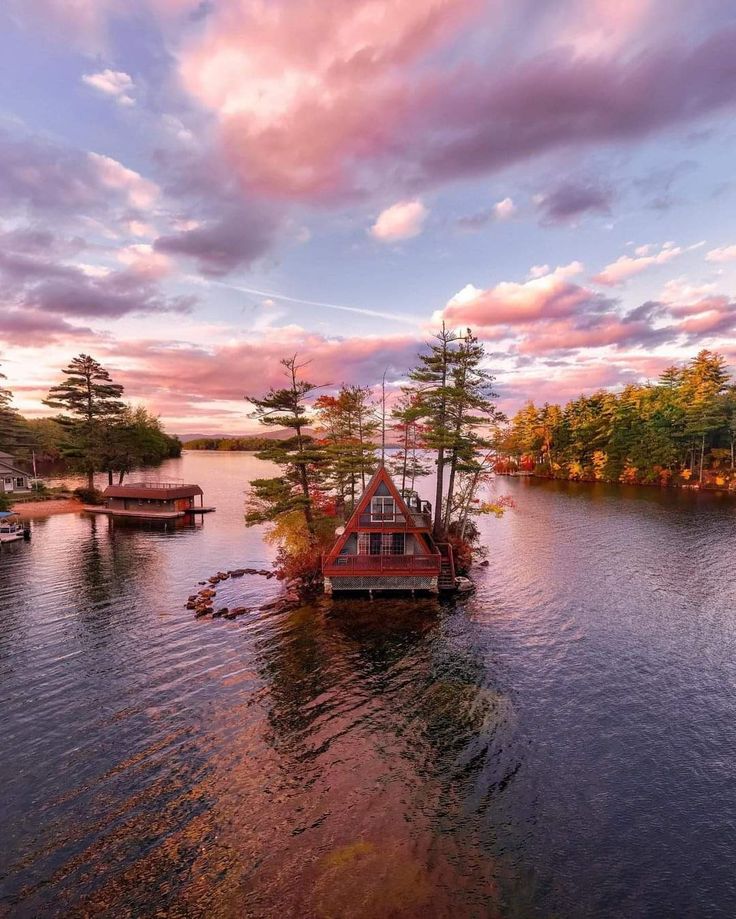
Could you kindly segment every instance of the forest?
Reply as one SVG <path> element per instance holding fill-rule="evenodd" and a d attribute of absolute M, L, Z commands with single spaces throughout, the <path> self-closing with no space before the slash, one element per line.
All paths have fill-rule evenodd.
<path fill-rule="evenodd" d="M 564 405 L 527 403 L 495 436 L 497 454 L 496 469 L 499 473 L 520 471 L 553 478 L 616 483 L 715 487 L 736 489 L 736 389 L 722 355 L 705 349 L 683 365 L 667 367 L 656 382 L 627 386 L 620 392 L 599 391 L 573 400 Z"/>
<path fill-rule="evenodd" d="M 53 464 L 56 469 L 87 475 L 88 491 L 94 491 L 94 475 L 98 472 L 106 473 L 110 482 L 122 482 L 126 474 L 139 467 L 158 464 L 167 458 L 181 455 L 181 442 L 164 432 L 160 420 L 141 405 L 133 406 L 123 401 L 124 387 L 114 382 L 107 370 L 89 355 L 80 354 L 62 369 L 60 382 L 52 387 L 44 404 L 57 412 L 53 416 L 39 419 L 26 419 L 14 408 L 12 391 L 0 384 L 0 451 L 9 453 L 28 466 L 32 455 L 39 465 Z M 0 383 L 6 378 L 0 373 Z"/>

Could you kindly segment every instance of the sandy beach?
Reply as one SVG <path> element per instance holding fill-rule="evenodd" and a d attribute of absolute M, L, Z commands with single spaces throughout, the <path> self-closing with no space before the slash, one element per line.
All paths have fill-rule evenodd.
<path fill-rule="evenodd" d="M 15 504 L 11 509 L 23 518 L 35 518 L 67 513 L 75 513 L 81 511 L 83 506 L 81 502 L 75 499 L 61 499 L 57 500 L 38 501 Z"/>

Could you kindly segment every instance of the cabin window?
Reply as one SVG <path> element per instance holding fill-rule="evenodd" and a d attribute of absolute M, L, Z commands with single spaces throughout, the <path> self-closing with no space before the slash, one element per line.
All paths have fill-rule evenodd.
<path fill-rule="evenodd" d="M 372 522 L 380 522 L 382 521 L 393 522 L 395 518 L 395 505 L 394 498 L 389 496 L 376 496 L 371 499 L 371 516 Z"/>
<path fill-rule="evenodd" d="M 358 533 L 358 555 L 401 555 L 405 554 L 405 537 L 403 533 Z"/>
<path fill-rule="evenodd" d="M 13 486 L 12 485 L 12 477 L 5 477 L 5 484 Z"/>
<path fill-rule="evenodd" d="M 17 479 L 16 477 L 16 487 L 19 488 L 23 488 L 24 486 L 24 480 L 22 477 L 18 477 Z"/>

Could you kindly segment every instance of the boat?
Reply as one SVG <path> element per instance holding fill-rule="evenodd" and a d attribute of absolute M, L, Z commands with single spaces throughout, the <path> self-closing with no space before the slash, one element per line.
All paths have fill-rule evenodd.
<path fill-rule="evenodd" d="M 0 513 L 0 543 L 12 542 L 17 540 L 30 539 L 30 528 L 23 521 L 17 513 L 5 511 Z"/>

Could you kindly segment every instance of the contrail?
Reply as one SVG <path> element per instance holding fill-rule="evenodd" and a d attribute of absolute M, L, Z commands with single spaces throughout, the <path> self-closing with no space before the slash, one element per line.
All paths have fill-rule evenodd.
<path fill-rule="evenodd" d="M 326 308 L 341 311 L 385 319 L 416 327 L 420 324 L 415 320 L 405 316 L 374 310 L 318 301 L 303 299 L 247 287 L 209 280 L 203 283 L 215 285 L 249 294 L 266 297 L 271 299 Z"/>

